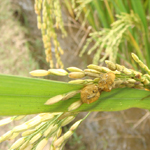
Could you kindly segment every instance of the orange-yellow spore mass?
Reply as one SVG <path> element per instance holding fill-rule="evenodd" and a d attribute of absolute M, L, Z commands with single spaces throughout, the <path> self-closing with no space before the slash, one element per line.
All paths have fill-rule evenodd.
<path fill-rule="evenodd" d="M 89 85 L 88 85 L 81 90 L 81 99 L 83 103 L 85 103 L 89 104 L 94 102 L 99 99 L 101 92 L 106 91 L 106 92 L 110 92 L 112 88 L 112 86 L 114 82 L 115 78 L 115 74 L 111 72 L 106 73 L 102 74 L 101 74 L 100 78 L 100 82 L 99 80 L 98 85 L 93 84 Z"/>
<path fill-rule="evenodd" d="M 83 103 L 85 103 L 89 104 L 95 102 L 97 99 L 98 101 L 99 95 L 100 97 L 100 93 L 98 87 L 99 86 L 97 86 L 93 84 L 92 85 L 88 85 L 81 90 L 81 99 Z"/>
<path fill-rule="evenodd" d="M 114 83 L 115 78 L 115 74 L 111 72 L 107 72 L 109 73 L 102 74 L 101 77 L 101 78 L 98 84 L 98 87 L 100 91 L 104 91 L 108 92 L 111 91 L 113 83 Z"/>

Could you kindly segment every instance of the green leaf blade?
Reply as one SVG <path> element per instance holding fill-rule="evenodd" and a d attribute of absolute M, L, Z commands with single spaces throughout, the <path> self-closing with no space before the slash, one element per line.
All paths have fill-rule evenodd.
<path fill-rule="evenodd" d="M 80 99 L 80 93 L 66 101 L 61 101 L 52 105 L 44 105 L 45 102 L 50 98 L 57 95 L 67 93 L 74 90 L 78 90 L 84 87 L 82 85 L 70 84 L 68 83 L 48 80 L 40 79 L 28 78 L 12 76 L 0 75 L 0 115 L 6 116 L 11 115 L 23 115 L 40 113 L 49 112 L 67 112 L 70 105 L 74 102 Z M 96 102 L 89 104 L 84 104 L 80 107 L 74 111 L 78 112 L 81 111 L 118 111 L 123 110 L 134 107 L 146 109 L 150 109 L 150 92 L 148 91 L 136 89 L 128 88 L 117 88 L 119 89 L 114 89 L 110 92 L 102 92 L 100 98 Z"/>
<path fill-rule="evenodd" d="M 83 87 L 82 85 L 70 84 L 62 82 L 58 82 L 49 80 L 39 79 L 30 78 L 18 77 L 14 76 L 0 75 L 0 115 L 14 115 L 31 114 L 44 112 L 51 111 L 51 112 L 58 111 L 65 111 L 64 107 L 57 109 L 53 106 L 47 106 L 43 104 L 50 98 L 59 94 L 62 94 L 67 93 L 74 90 L 78 90 L 82 88 Z"/>
<path fill-rule="evenodd" d="M 100 100 L 98 100 L 90 105 L 90 107 L 85 106 L 81 106 L 78 110 L 79 111 L 118 111 L 128 109 L 134 107 L 146 109 L 150 109 L 150 92 L 148 91 L 141 90 L 137 89 L 127 88 L 117 88 L 119 89 L 114 89 L 110 92 L 106 92 L 102 93 L 99 99 Z"/>

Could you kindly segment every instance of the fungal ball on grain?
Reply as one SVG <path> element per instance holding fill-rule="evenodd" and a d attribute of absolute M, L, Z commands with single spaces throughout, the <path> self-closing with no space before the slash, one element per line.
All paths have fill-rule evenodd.
<path fill-rule="evenodd" d="M 104 91 L 108 92 L 111 91 L 113 83 L 114 83 L 115 78 L 115 74 L 111 72 L 109 72 L 101 75 L 101 79 L 98 84 L 98 87 L 100 91 Z"/>
<path fill-rule="evenodd" d="M 100 93 L 98 88 L 99 87 L 93 84 L 92 85 L 88 85 L 81 90 L 81 99 L 83 103 L 85 103 L 89 104 L 94 102 L 99 99 Z"/>

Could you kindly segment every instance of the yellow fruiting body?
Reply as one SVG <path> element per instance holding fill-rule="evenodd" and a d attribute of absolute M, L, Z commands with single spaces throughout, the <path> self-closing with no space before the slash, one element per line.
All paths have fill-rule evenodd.
<path fill-rule="evenodd" d="M 29 142 L 30 141 L 27 141 L 23 143 L 19 148 L 19 150 L 25 150 L 25 149 L 27 146 Z"/>
<path fill-rule="evenodd" d="M 55 147 L 60 147 L 66 139 L 68 139 L 73 133 L 73 131 L 69 131 L 71 130 L 68 131 L 62 136 L 55 141 L 54 144 Z"/>
<path fill-rule="evenodd" d="M 85 80 L 79 79 L 75 80 L 72 80 L 67 83 L 74 84 L 82 84 L 86 81 Z"/>
<path fill-rule="evenodd" d="M 67 70 L 69 70 L 71 72 L 82 72 L 84 71 L 76 67 L 68 67 Z"/>
<path fill-rule="evenodd" d="M 83 78 L 85 75 L 85 73 L 83 72 L 72 72 L 68 74 L 68 77 L 71 78 L 75 79 L 79 78 Z"/>
<path fill-rule="evenodd" d="M 64 95 L 65 96 L 61 99 L 63 100 L 67 100 L 71 98 L 76 95 L 76 94 L 80 92 L 80 90 L 76 90 L 78 91 L 72 91 Z"/>
<path fill-rule="evenodd" d="M 29 142 L 32 144 L 33 143 L 37 141 L 42 135 L 43 134 L 39 133 L 35 135 L 34 135 Z"/>
<path fill-rule="evenodd" d="M 33 129 L 25 131 L 22 133 L 22 136 L 27 136 L 35 132 L 36 130 L 37 129 Z"/>
<path fill-rule="evenodd" d="M 41 150 L 45 147 L 48 142 L 48 140 L 49 139 L 45 138 L 41 140 L 38 144 L 35 150 Z"/>
<path fill-rule="evenodd" d="M 48 72 L 55 75 L 61 76 L 65 76 L 69 73 L 65 70 L 63 69 L 49 69 Z"/>
<path fill-rule="evenodd" d="M 114 83 L 115 78 L 115 74 L 111 72 L 107 72 L 109 73 L 102 74 L 101 77 L 101 78 L 98 84 L 98 87 L 100 91 L 104 91 L 108 92 L 111 91 L 113 83 Z"/>
<path fill-rule="evenodd" d="M 11 117 L 4 119 L 0 120 L 0 126 L 6 125 L 7 124 L 11 122 L 12 122 L 13 119 Z"/>
<path fill-rule="evenodd" d="M 50 105 L 58 102 L 62 100 L 63 96 L 64 95 L 57 95 L 49 99 L 45 102 L 45 105 Z"/>
<path fill-rule="evenodd" d="M 33 76 L 46 76 L 50 74 L 51 73 L 46 70 L 33 70 L 35 71 L 31 71 L 30 74 Z"/>
<path fill-rule="evenodd" d="M 49 136 L 47 135 L 51 134 L 59 128 L 58 125 L 58 124 L 54 125 L 50 125 L 47 129 L 47 131 L 46 129 L 43 135 L 45 136 Z"/>
<path fill-rule="evenodd" d="M 9 140 L 12 140 L 16 138 L 19 134 L 18 131 L 16 134 L 16 132 L 12 134 L 9 138 Z"/>
<path fill-rule="evenodd" d="M 115 78 L 115 74 L 111 72 L 107 72 L 109 73 L 102 73 L 100 76 L 99 80 L 95 80 L 98 81 L 98 85 L 92 84 L 88 85 L 81 90 L 81 99 L 83 103 L 85 103 L 89 104 L 94 102 L 98 100 L 100 96 L 102 91 L 106 91 L 107 92 L 111 91 L 113 83 L 114 83 Z"/>
<path fill-rule="evenodd" d="M 0 143 L 8 139 L 12 136 L 13 132 L 14 131 L 9 131 L 7 132 L 0 137 Z"/>
<path fill-rule="evenodd" d="M 70 116 L 66 118 L 61 124 L 62 127 L 65 126 L 75 119 L 75 116 Z"/>
<path fill-rule="evenodd" d="M 98 87 L 99 86 L 97 86 L 94 84 L 90 85 L 88 85 L 81 90 L 81 99 L 83 103 L 85 103 L 89 104 L 96 101 L 96 99 L 97 101 L 100 95 L 100 93 Z"/>
<path fill-rule="evenodd" d="M 18 146 L 20 146 L 25 142 L 25 138 L 23 137 L 19 139 L 11 146 L 10 150 L 11 149 L 16 149 L 20 147 Z"/>
<path fill-rule="evenodd" d="M 72 131 L 76 129 L 82 121 L 82 119 L 79 120 L 72 125 L 69 130 Z"/>
<path fill-rule="evenodd" d="M 82 105 L 82 101 L 80 100 L 77 101 L 73 103 L 68 107 L 68 111 L 70 111 L 74 110 L 78 108 Z"/>

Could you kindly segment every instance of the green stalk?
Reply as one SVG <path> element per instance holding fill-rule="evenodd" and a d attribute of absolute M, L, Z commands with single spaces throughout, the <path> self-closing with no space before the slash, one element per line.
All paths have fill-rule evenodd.
<path fill-rule="evenodd" d="M 142 4 L 141 0 L 138 0 L 134 1 L 136 0 L 131 0 L 131 1 L 133 8 L 134 12 L 138 14 L 142 21 L 145 31 L 147 31 L 148 30 L 147 25 L 146 17 Z"/>
<path fill-rule="evenodd" d="M 123 0 L 114 0 L 116 1 L 112 0 L 111 1 L 111 2 L 113 5 L 116 11 L 116 13 L 120 14 L 122 12 L 126 12 L 127 13 L 126 7 L 125 9 L 123 2 L 121 1 Z"/>
<path fill-rule="evenodd" d="M 112 10 L 110 8 L 107 0 L 104 0 L 105 5 L 107 9 L 111 22 L 112 24 L 114 22 L 114 18 L 112 12 Z"/>
<path fill-rule="evenodd" d="M 64 0 L 64 3 L 68 11 L 72 18 L 75 18 L 74 14 L 70 0 L 68 1 L 69 0 Z"/>
<path fill-rule="evenodd" d="M 138 0 L 134 1 L 136 0 L 131 0 L 132 5 L 134 10 L 134 12 L 138 14 L 143 24 L 143 25 L 145 32 L 144 41 L 146 53 L 145 56 L 148 67 L 150 67 L 150 60 L 149 62 L 150 58 L 150 48 L 149 37 L 148 32 L 149 34 L 148 29 L 148 27 L 145 13 L 143 7 L 141 0 Z"/>
<path fill-rule="evenodd" d="M 102 25 L 104 26 L 102 27 L 109 28 L 110 26 L 110 25 L 107 20 L 109 18 L 107 17 L 106 17 L 104 12 L 103 9 L 103 5 L 101 4 L 102 2 L 98 0 L 94 0 L 93 3 L 94 6 L 98 13 L 98 15 Z"/>
<path fill-rule="evenodd" d="M 148 0 L 147 0 L 148 2 L 148 14 L 150 14 L 150 1 Z"/>
<path fill-rule="evenodd" d="M 93 16 L 92 11 L 90 11 L 87 17 L 87 19 L 90 25 L 96 30 L 96 26 L 94 21 L 94 17 Z M 83 9 L 84 13 L 85 15 L 86 13 L 89 9 L 91 10 L 90 4 L 89 6 L 88 6 Z"/>
<path fill-rule="evenodd" d="M 127 11 L 124 5 L 122 0 L 117 0 L 116 2 L 121 12 L 127 12 Z"/>
<path fill-rule="evenodd" d="M 139 46 L 134 38 L 130 32 L 129 30 L 128 33 L 128 34 L 130 38 L 131 42 L 135 49 L 137 54 L 138 54 L 139 57 L 143 62 L 144 58 L 141 51 Z"/>

